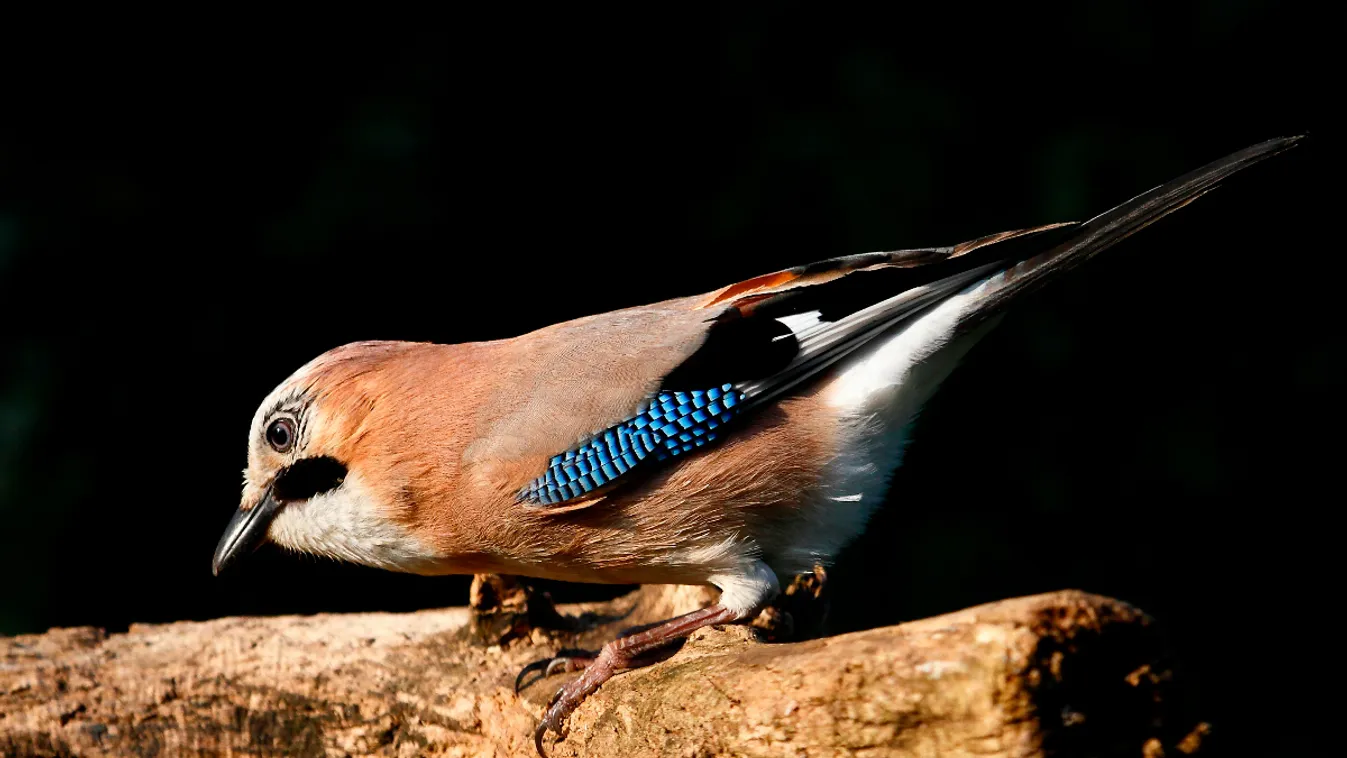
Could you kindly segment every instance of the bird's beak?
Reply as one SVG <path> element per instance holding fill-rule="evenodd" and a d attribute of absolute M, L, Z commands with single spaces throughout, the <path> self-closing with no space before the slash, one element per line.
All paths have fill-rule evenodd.
<path fill-rule="evenodd" d="M 260 502 L 248 509 L 241 507 L 231 520 L 217 546 L 213 560 L 213 574 L 217 575 L 240 557 L 259 546 L 265 539 L 270 524 L 282 505 L 274 496 L 272 487 L 268 487 Z"/>

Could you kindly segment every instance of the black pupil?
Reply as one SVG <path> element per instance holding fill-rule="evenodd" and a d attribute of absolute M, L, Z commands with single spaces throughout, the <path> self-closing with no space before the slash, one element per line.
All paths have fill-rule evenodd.
<path fill-rule="evenodd" d="M 290 425 L 283 421 L 276 421 L 269 427 L 267 435 L 268 440 L 271 445 L 279 449 L 283 449 L 289 446 L 291 442 L 291 432 Z"/>

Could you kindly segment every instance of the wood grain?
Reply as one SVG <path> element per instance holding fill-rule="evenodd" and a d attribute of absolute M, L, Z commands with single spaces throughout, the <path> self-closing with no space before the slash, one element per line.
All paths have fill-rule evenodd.
<path fill-rule="evenodd" d="M 616 676 L 572 716 L 566 740 L 548 743 L 551 756 L 891 756 L 1184 755 L 1203 749 L 1211 728 L 1193 718 L 1156 626 L 1144 613 L 1118 601 L 1073 590 L 1006 600 L 912 623 L 795 643 L 765 644 L 747 627 L 712 628 L 697 633 L 679 653 L 653 667 Z M 532 756 L 531 730 L 560 675 L 513 694 L 513 680 L 520 667 L 565 645 L 595 645 L 622 627 L 669 615 L 707 601 L 701 589 L 649 587 L 609 603 L 559 608 L 571 631 L 548 631 L 513 622 L 484 627 L 507 630 L 504 644 L 483 644 L 467 607 L 411 613 L 236 618 L 133 627 L 125 634 L 106 635 L 93 628 L 56 629 L 45 634 L 0 639 L 0 754 L 7 756 Z"/>

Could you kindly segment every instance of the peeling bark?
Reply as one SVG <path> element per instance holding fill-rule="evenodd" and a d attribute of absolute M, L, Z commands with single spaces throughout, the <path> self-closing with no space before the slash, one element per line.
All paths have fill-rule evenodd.
<path fill-rule="evenodd" d="M 477 582 L 473 607 L 411 613 L 238 618 L 133 627 L 123 635 L 82 627 L 0 640 L 0 756 L 222 755 L 305 756 L 531 756 L 535 720 L 563 677 L 553 677 L 514 695 L 513 680 L 521 666 L 566 646 L 596 647 L 622 628 L 674 615 L 708 601 L 698 588 L 649 587 L 610 603 L 560 607 L 560 617 L 507 581 Z M 1010 756 L 1065 755 L 1173 756 L 1198 752 L 1211 729 L 1190 717 L 1155 626 L 1142 612 L 1115 600 L 1069 591 L 1007 600 L 898 626 L 795 643 L 765 644 L 758 629 L 729 627 L 700 630 L 678 654 L 647 669 L 620 674 L 572 715 L 567 739 L 548 744 L 552 756 Z"/>

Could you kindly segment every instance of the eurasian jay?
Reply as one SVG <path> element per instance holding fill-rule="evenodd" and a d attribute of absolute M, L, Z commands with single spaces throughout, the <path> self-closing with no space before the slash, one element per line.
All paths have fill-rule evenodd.
<path fill-rule="evenodd" d="M 356 342 L 329 350 L 298 370 L 265 398 L 252 420 L 241 504 L 213 555 L 216 573 L 267 538 L 284 547 L 383 568 L 425 574 L 502 573 L 580 582 L 715 585 L 719 603 L 611 642 L 595 658 L 555 660 L 549 668 L 586 669 L 558 692 L 534 736 L 540 752 L 546 730 L 559 731 L 570 712 L 616 671 L 702 626 L 750 619 L 779 593 L 780 579 L 826 564 L 863 529 L 873 509 L 882 503 L 915 415 L 961 358 L 1017 297 L 1202 195 L 1236 172 L 1293 146 L 1294 136 L 1249 147 L 1136 197 L 1088 221 L 999 233 L 951 246 L 851 255 L 767 274 L 701 294 L 580 318 L 505 340 L 450 345 L 393 341 Z"/>

